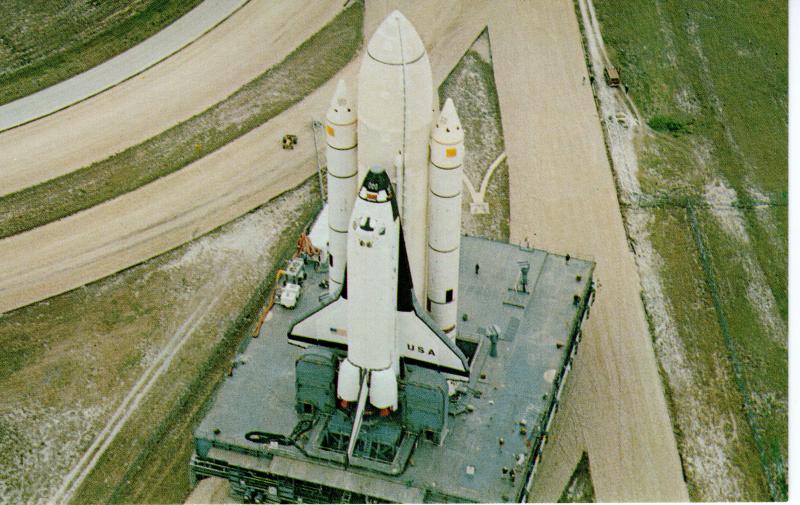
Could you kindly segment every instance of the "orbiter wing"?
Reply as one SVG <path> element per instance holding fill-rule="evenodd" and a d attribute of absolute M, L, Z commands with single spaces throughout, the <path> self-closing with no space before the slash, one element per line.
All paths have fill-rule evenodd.
<path fill-rule="evenodd" d="M 414 294 L 412 280 L 402 230 L 400 234 L 400 248 L 398 272 L 396 328 L 400 356 L 408 362 L 421 366 L 437 370 L 454 379 L 465 380 L 469 379 L 469 367 L 468 360 L 457 346 L 439 329 L 434 321 L 421 307 Z M 339 296 L 307 314 L 301 316 L 288 333 L 289 342 L 304 347 L 312 344 L 343 349 L 347 349 L 347 272 L 343 288 Z"/>

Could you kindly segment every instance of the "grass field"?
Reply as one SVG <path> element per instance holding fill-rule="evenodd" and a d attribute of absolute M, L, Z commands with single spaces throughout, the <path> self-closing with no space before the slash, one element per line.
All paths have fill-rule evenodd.
<path fill-rule="evenodd" d="M 466 152 L 463 167 L 464 173 L 477 192 L 480 188 L 481 183 L 490 165 L 505 150 L 503 138 L 500 110 L 494 78 L 488 32 L 484 31 L 439 87 L 440 107 L 447 98 L 452 98 L 464 130 Z M 503 161 L 495 170 L 487 187 L 485 201 L 489 203 L 489 214 L 471 215 L 470 210 L 471 196 L 465 184 L 463 188 L 462 205 L 462 231 L 467 234 L 503 241 L 509 240 L 509 183 L 507 162 Z"/>
<path fill-rule="evenodd" d="M 162 29 L 195 7 L 202 0 L 103 0 L 70 0 L 57 2 L 44 0 L 1 0 L 0 6 L 0 105 L 43 89 L 91 68 L 139 43 Z"/>
<path fill-rule="evenodd" d="M 182 168 L 216 150 L 274 117 L 298 102 L 328 80 L 354 57 L 362 42 L 363 3 L 355 2 L 317 33 L 297 48 L 284 60 L 241 88 L 229 97 L 201 113 L 144 142 L 111 157 L 52 180 L 0 198 L 0 238 L 16 234 L 67 216 L 133 190 Z"/>
<path fill-rule="evenodd" d="M 74 498 L 73 503 L 164 503 L 183 502 L 191 490 L 188 469 L 189 460 L 194 449 L 192 435 L 194 429 L 201 420 L 217 386 L 221 383 L 242 340 L 247 336 L 269 293 L 277 270 L 294 253 L 297 238 L 302 229 L 319 210 L 319 196 L 313 176 L 299 188 L 254 212 L 263 214 L 260 219 L 270 223 L 269 235 L 273 238 L 259 263 L 242 263 L 237 267 L 250 269 L 251 278 L 235 288 L 226 304 L 231 308 L 230 315 L 211 322 L 204 330 L 214 332 L 220 337 L 216 340 L 208 340 L 201 353 L 193 350 L 196 360 L 184 359 L 163 378 L 163 386 L 171 395 L 153 395 L 137 412 Z M 248 227 L 250 235 L 258 233 L 258 228 Z M 226 228 L 237 226 L 235 222 L 222 228 Z M 268 213 L 270 220 L 264 220 Z"/>
<path fill-rule="evenodd" d="M 786 498 L 788 356 L 787 351 L 788 292 L 787 287 L 787 5 L 780 2 L 714 0 L 700 3 L 659 0 L 651 2 L 596 0 L 595 5 L 609 54 L 647 126 L 637 145 L 641 194 L 626 210 L 626 222 L 641 220 L 652 242 L 669 321 L 656 322 L 655 345 L 661 364 L 691 497 L 696 500 L 778 500 Z M 662 336 L 672 332 L 676 337 L 672 342 Z"/>
<path fill-rule="evenodd" d="M 294 248 L 298 232 L 320 206 L 315 176 L 304 184 L 247 215 L 173 251 L 92 284 L 0 316 L 0 342 L 7 351 L 0 356 L 0 386 L 4 393 L 0 405 L 0 495 L 14 503 L 47 501 L 138 379 L 174 335 L 184 333 L 188 339 L 122 428 L 71 501 L 75 503 L 123 502 L 128 503 L 181 503 L 189 491 L 188 461 L 191 451 L 191 431 L 202 416 L 204 406 L 229 365 L 234 352 L 265 299 L 276 269 Z"/>

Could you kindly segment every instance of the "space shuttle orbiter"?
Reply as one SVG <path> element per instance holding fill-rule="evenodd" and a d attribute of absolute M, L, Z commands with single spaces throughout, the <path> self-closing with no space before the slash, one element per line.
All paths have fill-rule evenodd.
<path fill-rule="evenodd" d="M 469 379 L 469 361 L 455 344 L 461 213 L 462 165 L 464 156 L 463 131 L 453 102 L 448 98 L 436 122 L 430 64 L 425 48 L 413 25 L 396 10 L 385 19 L 370 40 L 360 68 L 358 107 L 349 99 L 344 81 L 340 81 L 326 117 L 328 175 L 329 259 L 330 301 L 304 317 L 289 330 L 289 341 L 299 345 L 319 344 L 347 349 L 347 356 L 339 365 L 336 394 L 341 403 L 357 402 L 362 409 L 368 393 L 369 404 L 386 413 L 398 409 L 398 378 L 401 360 L 438 370 L 453 379 Z"/>
<path fill-rule="evenodd" d="M 388 174 L 380 168 L 373 168 L 367 175 L 355 202 L 348 237 L 348 261 L 345 285 L 337 297 L 300 321 L 290 330 L 289 341 L 302 345 L 314 344 L 331 345 L 347 349 L 347 357 L 340 366 L 337 393 L 339 400 L 356 402 L 363 371 L 370 374 L 370 403 L 377 408 L 395 410 L 397 406 L 396 383 L 401 358 L 412 363 L 436 369 L 454 378 L 468 379 L 467 359 L 416 301 L 398 208 Z"/>

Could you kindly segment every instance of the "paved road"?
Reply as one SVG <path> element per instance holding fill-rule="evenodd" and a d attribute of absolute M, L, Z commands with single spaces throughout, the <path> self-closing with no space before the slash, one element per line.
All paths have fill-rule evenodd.
<path fill-rule="evenodd" d="M 319 118 L 323 116 L 339 78 L 343 76 L 354 89 L 360 60 L 356 59 L 329 82 L 294 107 L 221 149 L 181 170 L 127 194 L 64 219 L 0 241 L 0 313 L 52 296 L 101 278 L 162 253 L 232 220 L 296 185 L 316 171 L 315 156 L 309 123 L 312 116 Z M 423 9 L 421 4 L 410 4 L 404 11 L 418 27 L 429 48 L 436 82 L 442 80 L 483 28 L 482 16 L 466 17 L 461 4 L 452 9 L 443 1 Z M 298 132 L 300 145 L 292 152 L 281 149 L 279 140 L 286 131 Z M 383 18 L 383 6 L 373 7 L 371 3 L 367 10 L 366 26 L 373 27 Z M 470 11 L 481 12 L 474 6 Z"/>
<path fill-rule="evenodd" d="M 223 21 L 248 0 L 206 0 L 194 9 L 159 32 L 141 43 L 95 67 L 71 78 L 28 96 L 0 106 L 0 132 L 29 122 L 65 108 L 75 103 L 95 95 L 141 72 L 163 60 L 197 39 Z"/>
<path fill-rule="evenodd" d="M 102 93 L 54 114 L 0 134 L 0 196 L 64 174 L 110 156 L 149 138 L 219 102 L 270 67 L 281 61 L 293 50 L 331 20 L 341 10 L 342 0 L 319 0 L 311 10 L 304 3 L 293 0 L 252 0 L 204 36 L 167 59 L 132 78 Z"/>
<path fill-rule="evenodd" d="M 511 241 L 521 243 L 527 237 L 534 246 L 596 260 L 596 280 L 599 286 L 584 338 L 535 480 L 532 500 L 557 501 L 583 452 L 587 450 L 597 501 L 689 501 L 642 304 L 638 273 L 633 255 L 629 250 L 600 125 L 587 76 L 579 29 L 571 0 L 532 3 L 507 2 L 497 8 L 489 26 L 510 173 Z"/>

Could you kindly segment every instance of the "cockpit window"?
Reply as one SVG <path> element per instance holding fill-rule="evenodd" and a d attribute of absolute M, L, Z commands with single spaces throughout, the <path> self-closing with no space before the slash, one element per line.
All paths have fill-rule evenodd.
<path fill-rule="evenodd" d="M 360 228 L 365 231 L 374 231 L 374 228 L 372 227 L 371 218 L 367 216 L 367 217 L 362 218 L 360 225 Z"/>

